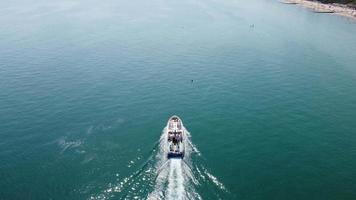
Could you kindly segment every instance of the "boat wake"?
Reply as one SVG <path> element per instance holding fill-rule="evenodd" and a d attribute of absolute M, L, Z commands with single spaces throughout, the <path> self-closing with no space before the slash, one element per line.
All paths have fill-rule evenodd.
<path fill-rule="evenodd" d="M 200 195 L 195 191 L 191 189 L 193 185 L 199 184 L 197 180 L 194 176 L 191 169 L 191 159 L 192 153 L 200 153 L 195 146 L 193 146 L 190 140 L 190 133 L 186 130 L 184 130 L 186 137 L 183 141 L 185 148 L 185 155 L 184 159 L 168 159 L 167 156 L 168 145 L 167 126 L 163 131 L 160 141 L 159 146 L 159 150 L 156 155 L 156 167 L 157 176 L 155 182 L 154 190 L 148 194 L 147 199 L 151 200 L 158 199 L 201 199 Z"/>
<path fill-rule="evenodd" d="M 189 132 L 183 127 L 186 137 L 184 141 L 185 149 L 184 159 L 167 159 L 168 141 L 167 126 L 163 130 L 159 141 L 153 150 L 149 158 L 138 170 L 128 177 L 123 178 L 119 178 L 117 184 L 110 184 L 109 187 L 96 196 L 92 196 L 88 199 L 118 199 L 137 199 L 160 200 L 176 200 L 205 199 L 204 196 L 215 199 L 222 199 L 228 192 L 224 185 L 203 166 L 200 152 L 197 148 L 191 141 Z"/>

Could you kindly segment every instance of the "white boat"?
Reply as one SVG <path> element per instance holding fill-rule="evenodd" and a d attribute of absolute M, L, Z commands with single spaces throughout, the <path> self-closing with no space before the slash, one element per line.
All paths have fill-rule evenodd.
<path fill-rule="evenodd" d="M 185 132 L 182 121 L 178 116 L 172 116 L 168 121 L 167 125 L 168 143 L 168 153 L 167 157 L 170 158 L 182 158 L 184 157 L 184 153 L 185 147 L 184 149 Z"/>

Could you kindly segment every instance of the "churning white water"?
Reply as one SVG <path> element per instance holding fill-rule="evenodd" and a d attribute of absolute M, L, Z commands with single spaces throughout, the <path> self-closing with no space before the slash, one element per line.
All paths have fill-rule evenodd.
<path fill-rule="evenodd" d="M 173 199 L 177 200 L 192 199 L 201 199 L 197 192 L 195 192 L 192 186 L 197 182 L 192 174 L 190 167 L 191 161 L 191 153 L 198 152 L 196 148 L 192 144 L 190 140 L 190 133 L 183 127 L 185 135 L 184 141 L 185 151 L 185 155 L 184 159 L 177 158 L 177 159 L 167 159 L 168 148 L 167 136 L 168 138 L 167 127 L 163 129 L 159 145 L 159 150 L 156 156 L 157 162 L 156 166 L 157 178 L 156 178 L 154 190 L 148 195 L 148 199 Z"/>
<path fill-rule="evenodd" d="M 160 200 L 191 200 L 202 199 L 201 195 L 198 193 L 197 189 L 202 183 L 214 185 L 219 190 L 226 191 L 225 187 L 219 182 L 217 178 L 210 173 L 208 171 L 202 164 L 194 164 L 192 155 L 196 155 L 193 159 L 200 159 L 201 155 L 197 148 L 192 142 L 190 138 L 190 134 L 183 126 L 182 128 L 185 134 L 185 137 L 183 141 L 185 148 L 185 154 L 183 159 L 177 158 L 168 159 L 167 155 L 169 147 L 168 140 L 167 127 L 165 127 L 162 132 L 159 142 L 144 165 L 128 177 L 121 178 L 119 183 L 112 185 L 112 184 L 100 194 L 96 196 L 93 196 L 89 199 L 111 199 L 118 196 L 122 199 L 137 199 Z"/>

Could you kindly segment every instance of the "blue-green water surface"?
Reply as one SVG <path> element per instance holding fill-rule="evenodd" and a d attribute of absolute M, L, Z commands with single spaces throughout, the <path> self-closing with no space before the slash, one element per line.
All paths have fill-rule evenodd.
<path fill-rule="evenodd" d="M 171 114 L 179 115 L 190 132 L 192 142 L 200 152 L 192 156 L 192 172 L 199 182 L 189 186 L 203 199 L 280 200 L 291 199 L 344 200 L 356 198 L 356 22 L 343 17 L 313 13 L 301 7 L 283 4 L 272 0 L 103 0 L 13 0 L 0 2 L 0 199 L 146 199 L 156 186 L 155 177 L 143 175 L 152 164 L 162 130 Z M 199 169 L 206 171 L 202 177 Z"/>

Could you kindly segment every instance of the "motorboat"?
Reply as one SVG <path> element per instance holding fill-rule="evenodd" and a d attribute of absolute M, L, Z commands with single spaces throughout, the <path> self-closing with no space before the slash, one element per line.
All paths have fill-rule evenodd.
<path fill-rule="evenodd" d="M 168 152 L 167 156 L 169 159 L 172 158 L 181 158 L 181 160 L 184 156 L 184 150 L 185 150 L 184 146 L 185 134 L 185 130 L 181 119 L 177 116 L 172 116 L 168 121 L 167 126 L 167 130 L 168 138 L 167 136 L 168 144 Z"/>

